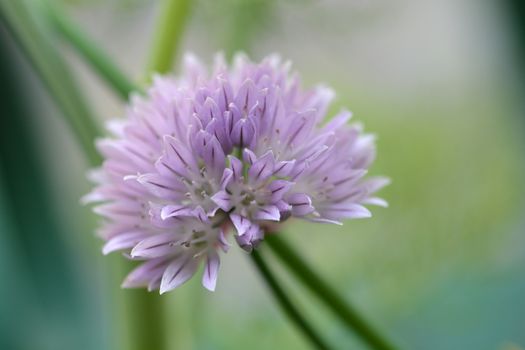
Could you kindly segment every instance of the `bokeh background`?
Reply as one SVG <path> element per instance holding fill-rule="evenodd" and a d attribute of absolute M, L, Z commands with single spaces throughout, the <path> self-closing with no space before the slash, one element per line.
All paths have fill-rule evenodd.
<path fill-rule="evenodd" d="M 241 49 L 257 60 L 274 51 L 291 60 L 306 84 L 325 83 L 335 88 L 338 94 L 332 113 L 347 105 L 367 130 L 377 134 L 378 157 L 371 173 L 389 175 L 393 183 L 381 193 L 391 203 L 389 209 L 373 209 L 373 219 L 348 222 L 341 227 L 296 222 L 288 226 L 286 235 L 319 272 L 376 325 L 404 349 L 525 349 L 525 134 L 525 10 L 520 0 L 367 0 L 199 1 L 194 2 L 182 46 L 206 59 L 220 49 L 228 55 Z M 0 349 L 133 349 L 128 339 L 134 330 L 121 321 L 138 310 L 126 309 L 127 294 L 118 287 L 126 271 L 116 267 L 121 256 L 102 257 L 100 240 L 93 233 L 98 220 L 78 200 L 90 188 L 85 176 L 88 165 L 52 100 L 2 23 L 0 158 Z M 306 349 L 308 345 L 282 314 L 243 252 L 233 248 L 224 259 L 216 293 L 208 293 L 197 278 L 162 298 L 166 321 L 162 339 L 173 349 Z M 66 1 L 69 17 L 84 30 L 132 77 L 141 80 L 158 10 L 157 1 L 135 0 L 87 1 Z M 295 300 L 338 350 L 366 348 L 345 330 L 277 264 L 273 263 L 286 287 L 292 291 Z M 65 46 L 59 51 L 74 67 L 75 76 L 101 121 L 123 115 L 123 103 Z M 147 327 L 151 320 L 146 320 L 138 327 Z"/>

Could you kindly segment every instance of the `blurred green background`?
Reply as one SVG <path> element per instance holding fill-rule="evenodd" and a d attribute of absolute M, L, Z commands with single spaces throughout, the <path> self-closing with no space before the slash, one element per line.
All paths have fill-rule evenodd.
<path fill-rule="evenodd" d="M 204 0 L 195 2 L 182 47 L 210 60 L 213 52 L 244 50 L 257 60 L 274 51 L 291 60 L 307 85 L 321 81 L 334 87 L 338 94 L 332 113 L 347 105 L 354 113 L 354 118 L 378 136 L 378 159 L 371 172 L 391 176 L 392 184 L 381 193 L 391 203 L 388 209 L 373 209 L 373 219 L 347 222 L 341 227 L 295 222 L 287 227 L 287 236 L 319 271 L 353 304 L 404 349 L 525 349 L 525 142 L 525 11 L 521 1 L 429 0 L 274 1 Z M 98 220 L 78 200 L 90 187 L 84 175 L 89 167 L 38 78 L 2 23 L 0 159 L 0 349 L 128 349 L 134 346 L 125 341 L 133 331 L 122 320 L 135 311 L 125 308 L 126 292 L 119 287 L 125 272 L 115 267 L 121 256 L 102 257 L 100 240 L 93 233 Z M 196 278 L 174 292 L 162 296 L 166 313 L 165 340 L 171 349 L 304 349 L 308 344 L 280 312 L 244 253 L 234 248 L 224 257 L 216 293 L 208 293 Z M 131 77 L 141 79 L 159 4 L 144 0 L 76 1 L 66 3 L 69 16 L 112 56 Z M 275 268 L 308 316 L 337 349 L 364 349 L 363 345 L 343 328 L 275 262 Z M 61 52 L 71 64 L 98 117 L 103 120 L 123 115 L 123 103 L 65 46 Z"/>

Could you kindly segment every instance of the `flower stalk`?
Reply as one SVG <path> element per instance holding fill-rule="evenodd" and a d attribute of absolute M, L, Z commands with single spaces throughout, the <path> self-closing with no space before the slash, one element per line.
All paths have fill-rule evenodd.
<path fill-rule="evenodd" d="M 191 0 L 163 0 L 160 8 L 159 17 L 157 21 L 157 26 L 147 70 L 147 80 L 152 73 L 165 73 L 171 69 L 178 48 L 180 44 L 189 13 Z"/>
<path fill-rule="evenodd" d="M 299 328 L 315 348 L 328 350 L 330 348 L 311 325 L 307 321 L 293 304 L 279 284 L 277 280 L 264 260 L 257 250 L 254 250 L 251 254 L 252 261 L 262 277 L 279 305 L 292 322 Z"/>
<path fill-rule="evenodd" d="M 350 305 L 325 281 L 308 265 L 290 245 L 277 234 L 273 234 L 266 237 L 267 244 L 275 254 L 303 284 L 327 306 L 343 323 L 348 329 L 353 331 L 366 343 L 373 349 L 380 350 L 395 350 L 396 348 L 384 337 L 376 330 Z"/>

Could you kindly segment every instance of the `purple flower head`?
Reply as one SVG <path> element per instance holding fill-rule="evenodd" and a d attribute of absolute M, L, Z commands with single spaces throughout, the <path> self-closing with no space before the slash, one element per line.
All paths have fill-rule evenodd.
<path fill-rule="evenodd" d="M 98 186 L 84 198 L 86 202 L 99 202 L 94 211 L 106 219 L 99 233 L 106 242 L 102 252 L 124 251 L 128 259 L 144 261 L 124 280 L 123 287 L 146 287 L 150 290 L 160 289 L 161 293 L 174 289 L 192 277 L 202 260 L 205 265 L 202 282 L 207 289 L 214 290 L 219 267 L 219 251 L 228 251 L 227 235 L 231 230 L 240 248 L 250 251 L 264 239 L 265 229 L 271 222 L 278 223 L 293 217 L 314 221 L 339 224 L 344 219 L 370 217 L 370 213 L 363 204 L 387 205 L 373 194 L 388 182 L 382 178 L 363 179 L 376 154 L 372 135 L 363 134 L 361 126 L 347 124 L 352 114 L 344 110 L 325 123 L 326 111 L 334 95 L 331 89 L 321 86 L 306 90 L 300 86 L 298 78 L 289 74 L 290 63 L 282 63 L 277 56 L 271 56 L 258 63 L 251 62 L 245 56 L 237 55 L 231 68 L 218 55 L 211 75 L 195 57 L 187 55 L 181 77 L 157 76 L 146 97 L 133 96 L 125 119 L 111 122 L 108 128 L 113 136 L 98 142 L 98 147 L 105 159 L 102 167 L 91 174 Z"/>

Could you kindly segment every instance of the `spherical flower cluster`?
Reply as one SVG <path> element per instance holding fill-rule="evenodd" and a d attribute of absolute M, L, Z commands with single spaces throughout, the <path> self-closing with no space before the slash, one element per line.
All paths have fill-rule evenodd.
<path fill-rule="evenodd" d="M 161 293 L 174 289 L 193 276 L 200 263 L 204 261 L 203 286 L 214 291 L 219 267 L 219 251 L 226 252 L 230 246 L 228 235 L 231 230 L 238 245 L 249 252 L 263 240 L 268 227 L 294 217 L 317 222 L 338 223 L 343 219 L 370 217 L 370 213 L 363 204 L 387 205 L 384 201 L 372 195 L 388 181 L 382 178 L 363 179 L 375 155 L 373 136 L 364 134 L 360 125 L 347 125 L 352 113 L 343 110 L 328 121 L 323 120 L 334 93 L 323 85 L 307 90 L 301 88 L 298 78 L 289 74 L 290 63 L 282 63 L 277 56 L 271 56 L 258 63 L 251 62 L 245 56 L 237 55 L 231 68 L 217 55 L 211 75 L 195 57 L 187 55 L 181 77 L 157 76 L 146 96 L 133 96 L 125 119 L 110 122 L 107 127 L 113 136 L 98 142 L 98 147 L 105 160 L 102 167 L 92 172 L 92 178 L 98 185 L 84 198 L 85 202 L 98 202 L 94 211 L 105 218 L 100 234 L 106 242 L 102 252 L 123 251 L 129 259 L 143 261 L 124 281 L 123 287 L 146 287 L 150 290 L 160 289 Z"/>

